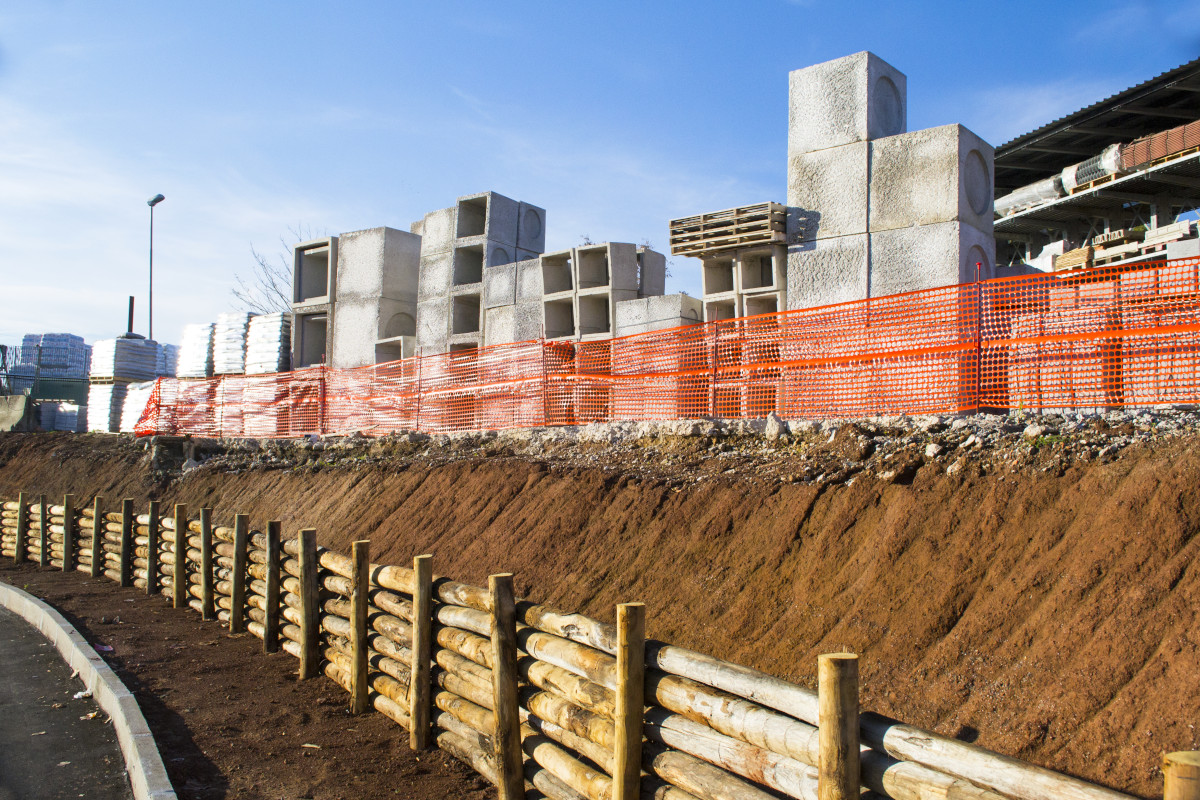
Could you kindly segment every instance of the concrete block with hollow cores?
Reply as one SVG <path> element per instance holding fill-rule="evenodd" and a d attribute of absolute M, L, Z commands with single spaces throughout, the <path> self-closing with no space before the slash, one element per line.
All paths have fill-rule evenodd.
<path fill-rule="evenodd" d="M 856 142 L 864 142 L 901 133 L 906 130 L 906 76 L 871 52 L 863 52 L 793 71 L 789 75 L 789 111 L 788 152 L 790 156 Z"/>
<path fill-rule="evenodd" d="M 994 150 L 989 144 L 961 125 L 954 124 L 910 132 L 874 141 L 870 145 L 869 229 L 873 233 L 884 230 L 946 222 L 963 222 L 991 235 L 993 229 L 993 200 Z"/>
<path fill-rule="evenodd" d="M 787 205 L 787 241 L 793 243 L 864 233 L 868 231 L 868 180 L 871 144 L 858 142 L 812 152 L 795 154 L 789 157 Z"/>
<path fill-rule="evenodd" d="M 665 293 L 666 265 L 666 256 L 649 248 L 638 248 L 637 257 L 640 266 L 639 293 L 641 297 L 651 297 L 660 296 Z"/>
<path fill-rule="evenodd" d="M 700 323 L 702 319 L 702 302 L 697 298 L 680 293 L 676 294 L 631 299 L 615 303 L 615 325 L 614 336 L 618 337 Z"/>
<path fill-rule="evenodd" d="M 423 354 L 431 352 L 428 348 L 444 347 L 447 338 L 449 334 L 449 322 L 450 300 L 449 296 L 444 296 L 420 301 L 417 306 L 416 333 L 418 347 Z"/>
<path fill-rule="evenodd" d="M 448 208 L 427 213 L 422 222 L 422 256 L 426 256 L 449 251 L 453 248 L 456 237 L 456 208 Z"/>
<path fill-rule="evenodd" d="M 541 254 L 545 248 L 546 212 L 542 208 L 520 201 L 518 209 L 518 226 L 516 244 L 517 248 L 535 254 Z"/>
<path fill-rule="evenodd" d="M 483 273 L 483 306 L 487 309 L 515 304 L 517 296 L 517 278 L 518 268 L 516 263 L 489 267 Z"/>
<path fill-rule="evenodd" d="M 493 192 L 485 192 L 477 194 L 460 197 L 456 205 L 456 226 L 455 235 L 457 239 L 480 236 L 498 244 L 506 246 L 510 251 L 517 246 L 519 211 L 519 202 Z"/>
<path fill-rule="evenodd" d="M 976 262 L 982 262 L 981 279 L 993 278 L 995 258 L 995 240 L 991 234 L 982 232 L 973 226 L 957 222 L 945 222 L 932 225 L 918 226 L 870 233 L 871 264 L 869 290 L 872 297 L 973 282 L 976 276 Z"/>
<path fill-rule="evenodd" d="M 454 253 L 453 248 L 428 255 L 423 249 L 419 265 L 419 276 L 418 299 L 420 301 L 444 296 L 448 293 L 452 280 Z"/>
<path fill-rule="evenodd" d="M 324 237 L 300 243 L 295 246 L 293 252 L 293 305 L 302 304 L 311 305 L 331 302 L 335 297 L 335 275 L 337 263 L 338 237 Z"/>
<path fill-rule="evenodd" d="M 869 244 L 867 233 L 812 241 L 789 246 L 787 266 L 787 300 L 789 309 L 806 308 L 867 298 L 868 294 Z"/>

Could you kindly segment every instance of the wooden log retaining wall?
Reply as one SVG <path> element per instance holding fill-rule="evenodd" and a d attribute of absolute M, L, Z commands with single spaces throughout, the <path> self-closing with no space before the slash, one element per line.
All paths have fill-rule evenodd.
<path fill-rule="evenodd" d="M 428 556 L 417 556 L 412 567 L 369 564 L 367 543 L 356 543 L 357 558 L 315 546 L 312 529 L 289 536 L 273 520 L 257 531 L 243 513 L 220 525 L 212 509 L 151 508 L 135 515 L 127 499 L 118 513 L 103 499 L 64 498 L 58 502 L 25 492 L 16 500 L 0 501 L 0 557 L 33 561 L 121 581 L 122 577 L 237 630 L 243 629 L 297 658 L 302 678 L 322 673 L 349 693 L 352 710 L 382 713 L 407 731 L 414 750 L 433 742 L 496 784 L 501 798 L 698 800 L 845 797 L 862 787 L 876 795 L 904 800 L 936 797 L 951 800 L 1119 800 L 1123 794 L 856 709 L 857 683 L 839 679 L 837 713 L 821 718 L 818 693 L 751 669 L 643 637 L 642 607 L 628 604 L 617 611 L 620 627 L 511 596 L 511 575 L 492 575 L 487 589 L 431 575 Z"/>

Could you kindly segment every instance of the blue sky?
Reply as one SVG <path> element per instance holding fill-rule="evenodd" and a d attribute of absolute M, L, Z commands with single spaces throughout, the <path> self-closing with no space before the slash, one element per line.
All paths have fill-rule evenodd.
<path fill-rule="evenodd" d="M 335 233 L 383 225 L 401 228 L 462 195 L 490 189 L 547 208 L 548 249 L 570 246 L 583 239 L 650 242 L 665 251 L 669 218 L 747 203 L 786 199 L 787 71 L 870 49 L 908 75 L 909 129 L 959 122 L 995 144 L 1200 55 L 1200 2 L 1124 2 L 881 3 L 766 0 L 759 2 L 458 2 L 413 3 L 221 2 L 19 2 L 0 4 L 0 342 L 15 342 L 23 332 L 75 331 L 91 341 L 123 331 L 127 295 L 138 296 L 138 331 L 145 332 L 147 197 L 166 194 L 155 216 L 155 332 L 161 341 L 177 341 L 181 326 L 233 308 L 233 275 L 252 271 L 251 245 L 273 254 L 291 226 Z M 695 261 L 675 259 L 667 291 L 700 292 Z"/>

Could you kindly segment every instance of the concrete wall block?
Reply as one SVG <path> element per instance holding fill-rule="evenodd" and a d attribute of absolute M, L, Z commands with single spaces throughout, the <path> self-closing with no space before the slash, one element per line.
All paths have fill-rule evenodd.
<path fill-rule="evenodd" d="M 622 336 L 680 327 L 684 325 L 701 323 L 703 316 L 703 305 L 700 299 L 681 293 L 614 302 L 615 322 L 614 336 Z"/>
<path fill-rule="evenodd" d="M 608 243 L 609 257 L 610 285 L 614 291 L 631 291 L 636 294 L 640 289 L 639 268 L 637 246 L 630 243 Z"/>
<path fill-rule="evenodd" d="M 456 208 L 448 208 L 427 213 L 424 218 L 422 228 L 422 257 L 451 250 L 454 246 L 456 235 Z"/>
<path fill-rule="evenodd" d="M 336 295 L 335 289 L 338 246 L 338 237 L 325 237 L 300 243 L 293 248 L 293 273 L 292 277 L 293 303 L 320 303 L 332 301 Z"/>
<path fill-rule="evenodd" d="M 649 298 L 637 298 L 615 304 L 615 323 L 614 336 L 618 337 L 647 331 L 647 323 L 650 318 L 648 304 Z"/>
<path fill-rule="evenodd" d="M 415 304 L 418 295 L 421 237 L 410 233 L 385 227 L 384 262 L 382 294 L 386 297 Z"/>
<path fill-rule="evenodd" d="M 420 260 L 419 269 L 418 302 L 446 295 L 451 285 L 453 269 L 453 250 L 449 249 L 430 255 L 423 254 Z"/>
<path fill-rule="evenodd" d="M 502 307 L 488 308 L 485 313 L 484 340 L 484 346 L 511 343 L 517 341 L 516 334 L 516 305 L 507 305 Z"/>
<path fill-rule="evenodd" d="M 638 251 L 638 258 L 641 266 L 640 277 L 639 294 L 644 297 L 662 296 L 665 292 L 666 266 L 666 256 L 656 251 L 646 248 Z"/>
<path fill-rule="evenodd" d="M 532 259 L 536 259 L 540 254 L 540 252 L 531 251 L 517 247 L 515 253 L 515 261 L 526 261 Z"/>
<path fill-rule="evenodd" d="M 868 238 L 866 234 L 819 240 L 790 246 L 788 252 L 787 281 L 788 310 L 863 299 L 868 296 Z"/>
<path fill-rule="evenodd" d="M 483 279 L 483 302 L 485 308 L 490 309 L 502 306 L 510 306 L 516 303 L 517 299 L 518 267 L 516 263 L 485 268 Z"/>
<path fill-rule="evenodd" d="M 466 237 L 483 236 L 494 242 L 507 246 L 510 252 L 517 244 L 517 239 L 519 212 L 519 202 L 493 192 L 484 192 L 478 194 L 461 197 L 457 201 L 456 237 L 460 239 Z"/>
<path fill-rule="evenodd" d="M 982 262 L 981 277 L 985 280 L 994 276 L 995 242 L 993 237 L 980 231 L 973 226 L 957 222 L 945 222 L 938 224 L 875 232 L 870 235 L 871 259 L 870 295 L 875 297 L 905 292 L 973 282 L 976 276 L 976 262 Z"/>
<path fill-rule="evenodd" d="M 413 234 L 385 227 L 364 230 L 341 234 L 337 254 L 336 295 L 341 299 L 388 297 L 415 301 L 417 296 L 421 238 Z"/>
<path fill-rule="evenodd" d="M 788 148 L 789 156 L 855 142 L 862 142 L 905 132 L 907 122 L 906 76 L 874 54 L 866 51 L 791 72 L 789 76 L 789 115 Z"/>
<path fill-rule="evenodd" d="M 539 254 L 545 251 L 546 210 L 521 201 L 518 210 L 518 227 L 516 241 L 516 246 L 520 249 L 533 254 Z"/>
<path fill-rule="evenodd" d="M 808 153 L 793 155 L 789 160 L 787 206 L 787 234 L 789 243 L 805 242 L 834 237 L 866 233 L 868 229 L 868 171 L 870 156 L 868 143 L 860 142 Z"/>
<path fill-rule="evenodd" d="M 515 308 L 514 333 L 515 341 L 526 341 L 539 338 L 543 335 L 544 326 L 543 313 L 543 303 L 539 299 L 532 302 L 518 302 Z"/>
<path fill-rule="evenodd" d="M 449 333 L 449 297 L 445 296 L 423 301 L 417 304 L 416 326 L 418 346 L 424 354 L 427 347 L 444 345 Z"/>
<path fill-rule="evenodd" d="M 517 271 L 516 292 L 516 301 L 540 301 L 542 296 L 542 270 L 540 259 L 535 258 L 518 262 L 515 266 Z"/>
<path fill-rule="evenodd" d="M 510 264 L 514 263 L 517 259 L 515 245 L 498 243 L 489 240 L 486 248 L 485 267 L 492 267 Z"/>
<path fill-rule="evenodd" d="M 988 234 L 993 232 L 993 199 L 994 149 L 988 144 L 963 126 L 955 124 L 897 135 L 872 142 L 870 161 L 870 228 L 872 232 L 912 226 L 956 221 L 969 224 Z"/>

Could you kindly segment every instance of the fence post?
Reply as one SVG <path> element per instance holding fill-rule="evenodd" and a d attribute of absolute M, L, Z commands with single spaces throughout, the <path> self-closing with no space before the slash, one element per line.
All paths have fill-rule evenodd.
<path fill-rule="evenodd" d="M 267 550 L 264 633 L 263 644 L 265 653 L 278 652 L 279 612 L 280 601 L 281 523 L 277 520 L 268 522 L 266 535 L 267 539 Z"/>
<path fill-rule="evenodd" d="M 511 572 L 488 576 L 492 610 L 493 694 L 495 729 L 493 738 L 498 777 L 498 793 L 500 800 L 521 800 L 524 796 L 523 758 L 521 745 L 519 712 L 517 693 L 517 653 L 515 619 L 515 603 Z"/>
<path fill-rule="evenodd" d="M 40 494 L 38 502 L 40 516 L 39 523 L 40 540 L 39 563 L 42 567 L 50 564 L 50 560 L 48 506 L 45 494 Z"/>
<path fill-rule="evenodd" d="M 858 666 L 858 655 L 849 653 L 819 655 L 818 668 L 819 721 L 818 800 L 857 800 L 860 793 Z"/>
<path fill-rule="evenodd" d="M 14 563 L 20 564 L 26 560 L 28 544 L 28 532 L 29 524 L 26 493 L 20 492 L 18 498 L 17 523 L 14 557 Z"/>
<path fill-rule="evenodd" d="M 245 631 L 245 592 L 248 554 L 247 550 L 248 530 L 248 514 L 235 514 L 234 547 L 234 566 L 231 584 L 231 602 L 229 626 L 230 633 L 240 633 Z"/>
<path fill-rule="evenodd" d="M 213 578 L 213 538 L 210 508 L 202 508 L 200 512 L 201 544 L 200 550 L 201 554 L 200 564 L 201 606 L 202 619 L 211 620 L 216 618 Z"/>
<path fill-rule="evenodd" d="M 187 604 L 187 588 L 186 566 L 188 547 L 188 517 L 186 504 L 175 504 L 174 509 L 175 543 L 172 595 L 173 608 L 185 608 Z"/>
<path fill-rule="evenodd" d="M 106 524 L 104 517 L 104 499 L 100 496 L 95 496 L 93 504 L 93 527 L 91 539 L 91 566 L 90 573 L 91 577 L 96 578 L 102 575 L 107 562 L 104 533 Z"/>
<path fill-rule="evenodd" d="M 351 713 L 358 714 L 365 712 L 368 706 L 367 667 L 368 658 L 367 623 L 368 598 L 370 577 L 369 541 L 354 541 L 352 548 L 352 599 L 351 640 L 352 656 L 351 692 L 352 696 Z"/>
<path fill-rule="evenodd" d="M 1200 800 L 1200 751 L 1184 751 L 1166 754 L 1163 759 L 1164 789 L 1163 800 Z"/>
<path fill-rule="evenodd" d="M 413 572 L 414 576 L 411 662 L 410 666 L 409 709 L 411 722 L 410 737 L 410 749 L 415 750 L 425 750 L 429 745 L 431 683 L 430 666 L 432 650 L 432 576 L 431 555 L 419 555 L 413 559 Z"/>
<path fill-rule="evenodd" d="M 120 551 L 119 582 L 122 587 L 129 587 L 133 585 L 132 576 L 133 542 L 133 531 L 135 519 L 134 510 L 134 501 L 129 497 L 122 500 L 122 513 Z"/>
<path fill-rule="evenodd" d="M 641 603 L 618 604 L 617 612 L 618 646 L 617 657 L 618 685 L 614 718 L 615 728 L 613 774 L 613 800 L 637 800 L 640 796 L 640 785 L 644 707 L 645 637 L 645 606 Z"/>
<path fill-rule="evenodd" d="M 302 634 L 299 679 L 306 680 L 318 675 L 319 653 L 319 588 L 318 559 L 315 529 L 304 529 L 299 532 L 300 591 L 302 610 Z"/>
<path fill-rule="evenodd" d="M 159 518 L 160 514 L 159 501 L 153 500 L 149 502 L 146 568 L 146 595 L 155 595 L 159 589 L 160 532 Z"/>
<path fill-rule="evenodd" d="M 63 548 L 62 571 L 71 571 L 74 567 L 76 526 L 74 522 L 74 495 L 69 493 L 64 496 L 63 503 L 64 514 L 63 535 Z"/>

